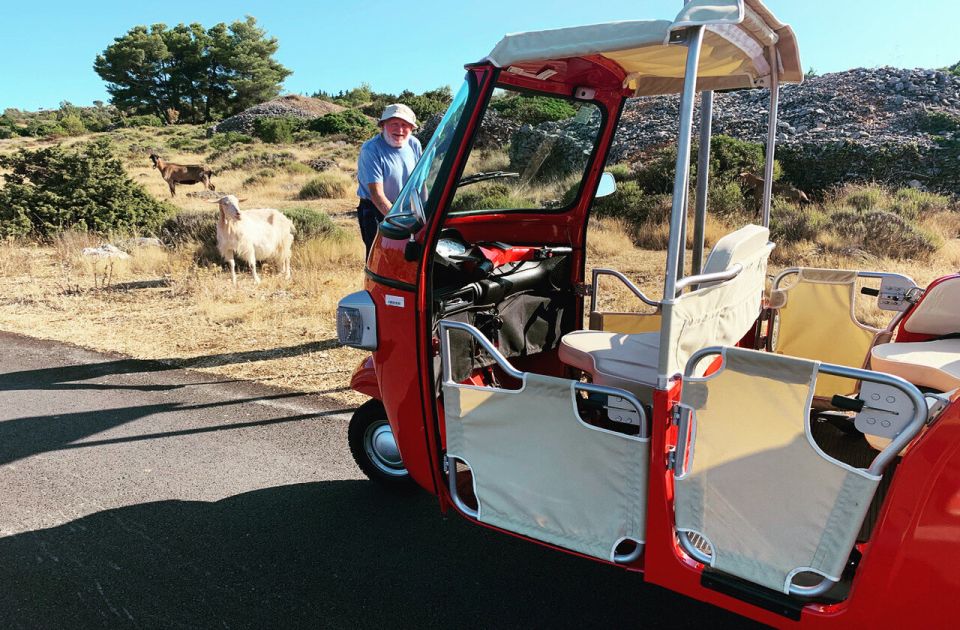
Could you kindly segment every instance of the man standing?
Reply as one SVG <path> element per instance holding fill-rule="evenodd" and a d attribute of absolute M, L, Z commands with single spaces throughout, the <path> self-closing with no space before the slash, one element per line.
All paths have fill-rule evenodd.
<path fill-rule="evenodd" d="M 416 116 L 408 106 L 397 103 L 385 107 L 378 123 L 381 133 L 363 144 L 359 153 L 358 176 L 359 185 L 357 193 L 360 198 L 358 209 L 358 218 L 361 234 L 368 257 L 379 224 L 392 206 L 422 153 L 421 143 L 410 135 L 417 125 Z"/>

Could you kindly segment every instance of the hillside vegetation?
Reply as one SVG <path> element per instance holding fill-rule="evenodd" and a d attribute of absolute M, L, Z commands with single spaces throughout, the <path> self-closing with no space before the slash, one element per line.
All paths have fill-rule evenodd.
<path fill-rule="evenodd" d="M 134 120 L 105 105 L 37 113 L 5 112 L 0 127 L 10 137 L 0 140 L 0 228 L 7 239 L 0 261 L 0 328 L 187 366 L 327 393 L 332 407 L 356 403 L 359 398 L 343 386 L 363 353 L 337 345 L 333 315 L 338 298 L 362 287 L 363 247 L 355 227 L 355 169 L 359 145 L 374 129 L 371 117 L 383 100 L 404 100 L 403 95 L 376 95 L 359 87 L 357 93 L 276 99 L 285 109 L 260 106 L 247 110 L 250 132 L 229 130 L 211 133 L 207 126 Z M 939 192 L 867 179 L 807 191 L 816 202 L 805 207 L 777 200 L 773 215 L 776 264 L 824 265 L 898 270 L 922 283 L 960 267 L 960 215 L 955 199 Z M 588 266 L 617 267 L 652 294 L 659 292 L 675 155 L 669 147 L 651 147 L 626 159 L 614 155 L 607 167 L 618 179 L 618 192 L 597 202 L 588 246 Z M 247 275 L 234 290 L 214 248 L 216 206 L 207 203 L 228 192 L 244 199 L 243 207 L 275 207 L 288 214 L 297 226 L 292 282 L 282 280 L 267 266 L 262 286 L 254 286 Z M 756 220 L 753 192 L 738 177 L 742 171 L 760 172 L 762 146 L 729 136 L 719 136 L 713 146 L 708 244 L 737 225 Z M 566 112 L 494 102 L 498 122 L 486 132 L 503 135 L 506 145 L 522 128 L 523 143 L 541 133 L 564 133 Z M 216 192 L 181 185 L 175 199 L 148 158 L 151 152 L 178 163 L 202 163 L 213 170 Z M 469 188 L 473 208 L 527 203 L 506 197 L 495 181 Z M 438 91 L 423 95 L 424 141 L 449 92 Z M 126 250 L 130 258 L 95 258 L 81 251 L 108 242 Z M 509 165 L 511 155 L 483 152 L 490 165 Z M 628 295 L 618 295 L 608 306 L 632 310 L 636 306 Z M 138 236 L 159 236 L 164 247 L 145 246 Z M 289 115 L 290 106 L 310 109 L 304 116 Z M 775 170 L 785 180 L 786 167 Z"/>

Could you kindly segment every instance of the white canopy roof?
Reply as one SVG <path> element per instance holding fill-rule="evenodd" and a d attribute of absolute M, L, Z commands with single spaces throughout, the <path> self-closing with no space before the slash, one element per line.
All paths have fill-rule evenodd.
<path fill-rule="evenodd" d="M 674 20 L 625 21 L 506 35 L 484 60 L 504 69 L 519 64 L 593 55 L 600 55 L 619 65 L 626 74 L 624 85 L 639 95 L 678 93 L 682 88 L 687 48 L 669 43 L 672 32 L 701 24 L 706 27 L 698 71 L 698 90 L 709 90 L 759 86 L 769 84 L 771 71 L 766 48 L 776 47 L 779 61 L 779 82 L 802 82 L 803 76 L 795 36 L 790 27 L 778 21 L 759 0 L 689 0 Z"/>

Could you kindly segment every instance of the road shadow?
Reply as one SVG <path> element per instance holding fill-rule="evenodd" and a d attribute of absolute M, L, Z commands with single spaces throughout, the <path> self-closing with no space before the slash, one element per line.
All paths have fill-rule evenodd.
<path fill-rule="evenodd" d="M 125 358 L 103 362 L 0 373 L 0 391 L 29 390 L 54 390 L 85 389 L 155 391 L 168 391 L 202 383 L 141 384 L 87 383 L 86 381 L 117 375 L 161 372 L 179 369 L 196 369 L 292 357 L 332 349 L 340 345 L 336 338 L 284 347 L 232 353 L 223 353 L 187 358 L 170 358 L 155 360 L 146 360 Z"/>
<path fill-rule="evenodd" d="M 251 421 L 233 421 L 223 424 L 194 427 L 175 431 L 150 433 L 80 442 L 88 437 L 122 425 L 155 415 L 209 410 L 221 412 L 232 407 L 257 402 L 265 402 L 302 397 L 299 391 L 194 404 L 175 402 L 140 405 L 80 412 L 17 418 L 0 422 L 0 466 L 34 455 L 52 451 L 82 448 L 140 441 L 285 423 L 311 421 L 352 412 L 352 408 L 347 408 L 312 412 Z"/>
<path fill-rule="evenodd" d="M 388 494 L 366 481 L 332 481 L 276 487 L 242 494 L 215 502 L 162 501 L 104 511 L 52 528 L 0 538 L 0 618 L 6 628 L 555 628 L 604 627 L 687 628 L 750 628 L 754 625 L 743 618 L 644 583 L 637 574 L 551 551 L 467 523 L 455 515 L 442 519 L 433 498 L 425 494 L 402 497 Z"/>

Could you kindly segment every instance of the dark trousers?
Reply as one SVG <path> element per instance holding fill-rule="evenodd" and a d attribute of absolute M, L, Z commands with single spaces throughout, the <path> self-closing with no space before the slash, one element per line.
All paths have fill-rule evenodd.
<path fill-rule="evenodd" d="M 357 209 L 357 213 L 361 236 L 364 243 L 366 252 L 365 259 L 368 257 L 379 225 L 383 218 L 383 216 L 372 201 L 368 199 L 361 198 Z"/>

